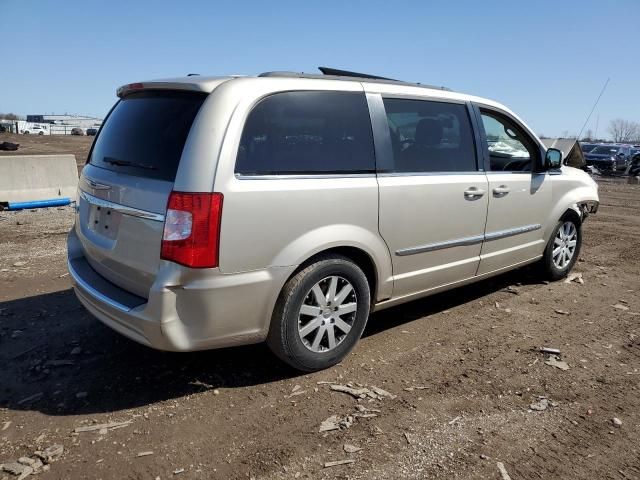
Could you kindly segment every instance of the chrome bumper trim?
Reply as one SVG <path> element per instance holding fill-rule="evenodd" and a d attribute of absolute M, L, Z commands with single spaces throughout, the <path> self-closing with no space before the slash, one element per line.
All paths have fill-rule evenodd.
<path fill-rule="evenodd" d="M 89 204 L 104 208 L 107 208 L 122 214 L 126 215 L 160 222 L 164 222 L 165 216 L 163 215 L 118 204 L 107 200 L 101 199 L 80 190 L 79 195 Z"/>

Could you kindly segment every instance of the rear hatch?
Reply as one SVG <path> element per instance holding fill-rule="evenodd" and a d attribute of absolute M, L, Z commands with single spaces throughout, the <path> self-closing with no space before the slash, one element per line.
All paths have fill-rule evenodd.
<path fill-rule="evenodd" d="M 207 93 L 170 90 L 143 90 L 130 92 L 116 104 L 101 127 L 81 176 L 76 231 L 82 245 L 87 262 L 102 276 L 124 289 L 146 298 L 159 266 L 164 217 L 169 195 L 173 187 L 184 146 L 194 120 L 207 95 Z"/>

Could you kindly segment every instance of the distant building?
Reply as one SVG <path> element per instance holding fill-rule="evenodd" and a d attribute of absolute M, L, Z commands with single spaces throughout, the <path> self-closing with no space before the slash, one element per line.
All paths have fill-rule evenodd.
<path fill-rule="evenodd" d="M 51 129 L 50 131 L 52 135 L 59 134 L 69 134 L 73 128 L 81 128 L 84 132 L 88 128 L 99 128 L 104 120 L 100 118 L 80 115 L 38 114 L 34 114 L 32 115 L 27 115 L 26 120 L 28 122 L 44 124 L 42 123 L 51 124 Z"/>

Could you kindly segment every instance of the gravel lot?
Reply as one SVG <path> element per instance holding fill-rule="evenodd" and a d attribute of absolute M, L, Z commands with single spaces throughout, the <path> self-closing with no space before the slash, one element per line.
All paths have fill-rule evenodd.
<path fill-rule="evenodd" d="M 159 353 L 131 342 L 106 328 L 84 311 L 70 289 L 65 264 L 65 235 L 72 223 L 72 208 L 0 213 L 0 463 L 12 462 L 57 444 L 63 446 L 38 475 L 42 479 L 200 478 L 243 479 L 340 478 L 344 479 L 499 478 L 498 461 L 514 479 L 640 478 L 640 186 L 602 181 L 600 212 L 587 220 L 582 255 L 573 272 L 582 272 L 584 283 L 543 283 L 531 268 L 374 314 L 358 347 L 342 364 L 322 372 L 303 376 L 281 365 L 263 345 L 187 354 Z M 361 399 L 331 389 L 330 383 L 368 387 L 373 393 Z M 540 346 L 559 348 L 567 371 L 547 364 Z M 338 430 L 319 432 L 322 422 L 335 414 L 343 427 Z M 63 136 L 86 150 L 91 140 Z M 354 463 L 325 467 L 325 463 L 343 460 Z M 375 394 L 376 386 L 392 395 Z M 95 428 L 77 432 L 78 426 Z"/>

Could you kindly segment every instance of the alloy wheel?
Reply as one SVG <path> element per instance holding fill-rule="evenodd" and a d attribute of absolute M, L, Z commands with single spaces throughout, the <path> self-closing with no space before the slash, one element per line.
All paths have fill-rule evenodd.
<path fill-rule="evenodd" d="M 355 321 L 358 305 L 355 290 L 349 281 L 339 276 L 328 276 L 316 283 L 305 296 L 298 315 L 298 335 L 306 348 L 316 353 L 328 352 L 336 348 L 348 335 Z"/>
<path fill-rule="evenodd" d="M 553 263 L 558 269 L 563 270 L 571 261 L 575 253 L 577 243 L 578 233 L 577 229 L 574 223 L 570 221 L 567 221 L 560 227 L 554 240 L 552 256 Z"/>

